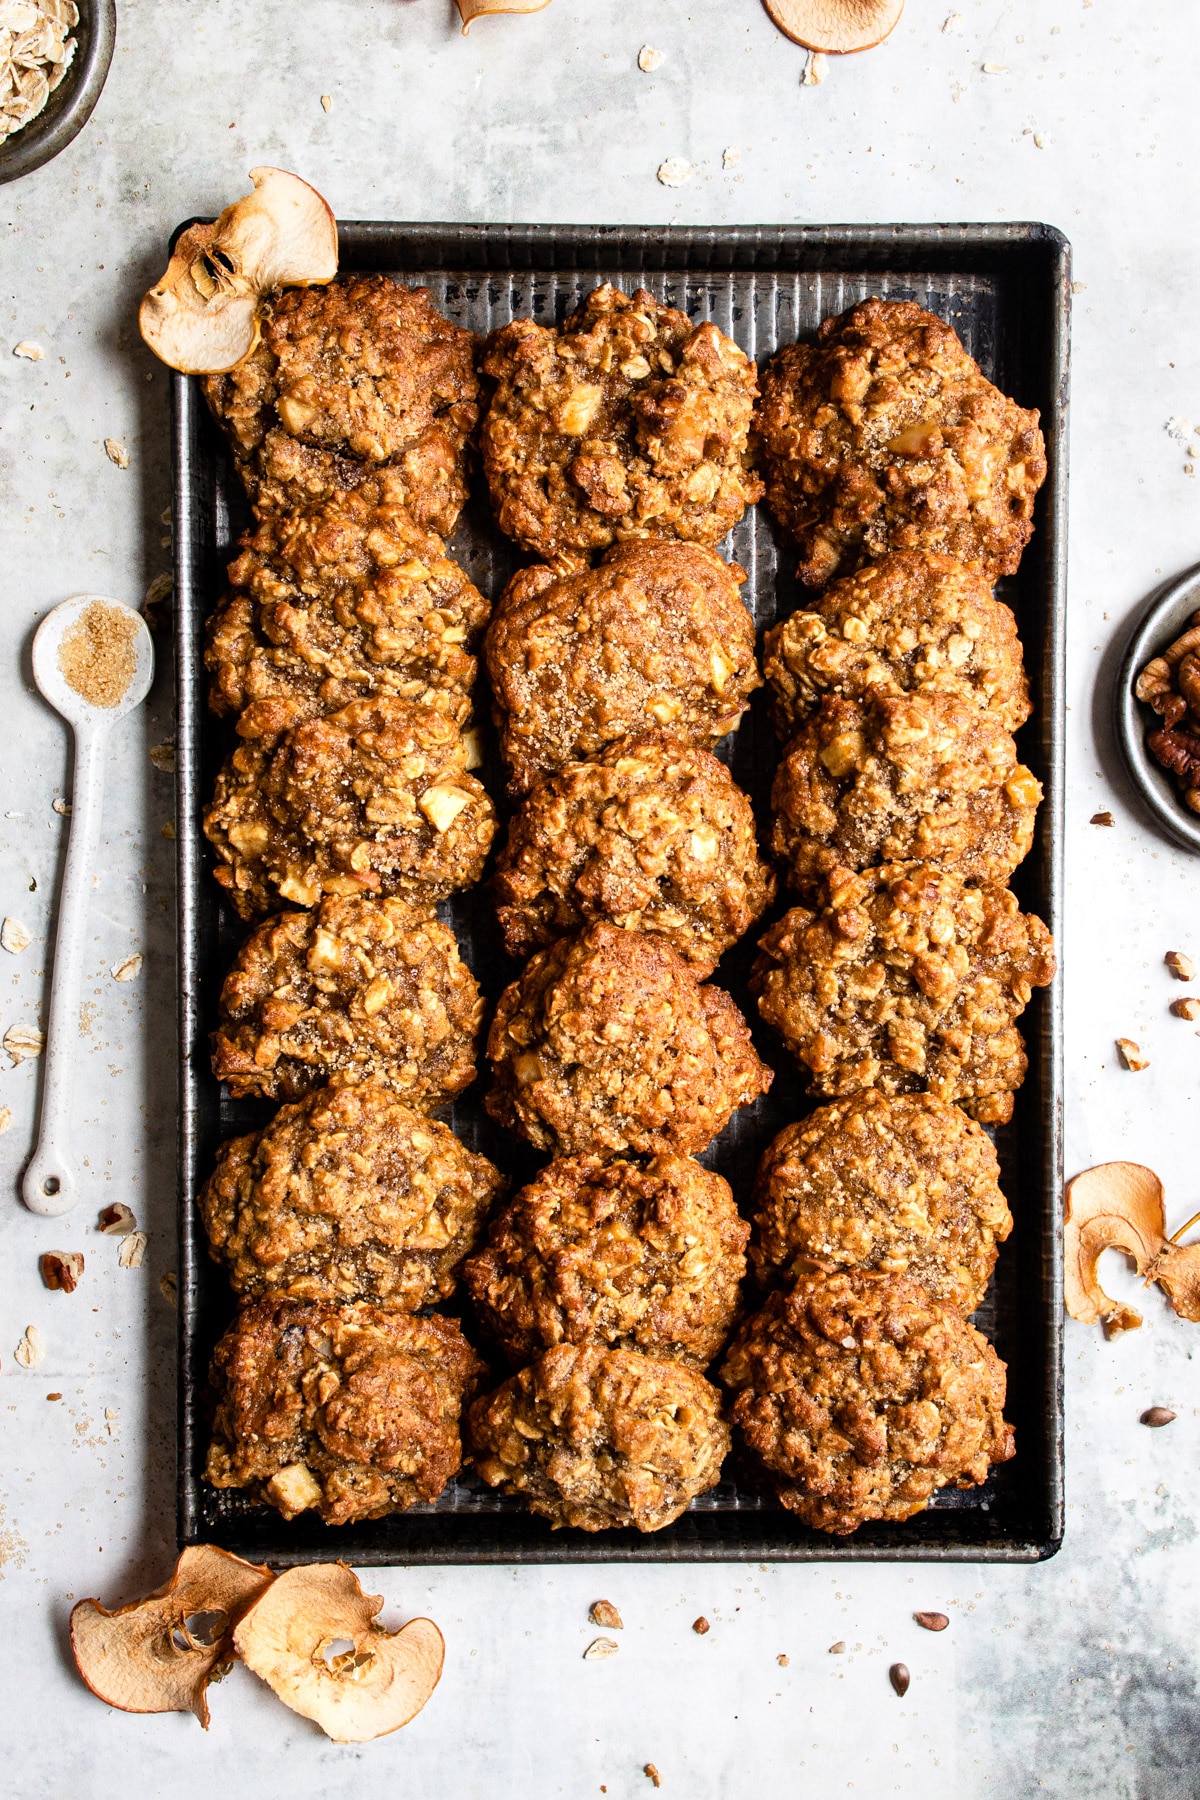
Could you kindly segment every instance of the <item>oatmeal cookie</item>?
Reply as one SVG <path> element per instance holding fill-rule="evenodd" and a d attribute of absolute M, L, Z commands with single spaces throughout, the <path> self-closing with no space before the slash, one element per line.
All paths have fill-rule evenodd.
<path fill-rule="evenodd" d="M 485 652 L 503 753 L 512 770 L 511 791 L 524 794 L 537 776 L 578 759 L 591 758 L 619 737 L 662 728 L 680 740 L 708 746 L 736 728 L 761 677 L 755 659 L 755 624 L 737 592 L 745 572 L 698 545 L 634 543 L 617 546 L 596 569 L 558 575 L 543 566 L 519 571 L 502 594 L 486 637 Z"/>
<path fill-rule="evenodd" d="M 913 303 L 871 299 L 822 324 L 815 342 L 786 346 L 766 369 L 755 423 L 772 511 L 803 547 L 799 578 L 814 587 L 891 550 L 934 550 L 981 568 L 988 580 L 1015 573 L 1032 531 L 1033 504 L 1046 474 L 1045 448 L 1036 410 L 1024 410 L 987 381 L 950 326 Z"/>
<path fill-rule="evenodd" d="M 718 1391 L 695 1370 L 679 1362 L 597 1344 L 563 1345 L 548 1351 L 494 1392 L 474 1402 L 468 1413 L 467 1438 L 475 1468 L 486 1483 L 518 1495 L 556 1528 L 570 1526 L 587 1531 L 632 1527 L 647 1533 L 672 1524 L 696 1496 L 717 1484 L 730 1441 Z"/>
<path fill-rule="evenodd" d="M 591 921 L 605 919 L 624 928 L 655 932 L 704 973 L 710 972 L 726 949 L 744 935 L 774 897 L 774 877 L 758 856 L 753 810 L 724 765 L 708 751 L 661 733 L 618 739 L 592 761 L 567 764 L 554 775 L 540 777 L 511 822 L 494 878 L 497 913 L 509 953 L 518 959 Z"/>
<path fill-rule="evenodd" d="M 464 1404 L 477 1388 L 484 1368 L 452 1320 L 438 1315 L 422 1318 L 361 1304 L 298 1303 L 271 1296 L 245 1307 L 214 1350 L 211 1378 L 217 1401 L 205 1478 L 216 1488 L 244 1488 L 289 1519 L 312 1507 L 331 1526 L 382 1517 L 437 1498 L 462 1465 L 460 1418 Z"/>
<path fill-rule="evenodd" d="M 419 1111 L 433 1111 L 461 1093 L 474 1079 L 476 1046 L 485 1007 L 473 975 L 461 959 L 454 933 L 431 908 L 400 899 L 328 896 L 315 912 L 288 912 L 265 921 L 246 939 L 221 989 L 219 1028 L 212 1035 L 212 1069 L 233 1095 L 294 1101 L 321 1085 L 381 1084 Z"/>
<path fill-rule="evenodd" d="M 997 1245 L 1009 1236 L 1013 1222 L 1000 1186 L 997 1154 L 985 1131 L 958 1108 L 928 1094 L 887 1095 L 871 1089 L 826 1107 L 785 1128 L 768 1147 L 759 1167 L 754 1190 L 754 1236 L 750 1255 L 763 1286 L 782 1285 L 801 1275 L 860 1269 L 910 1276 L 936 1299 L 949 1301 L 968 1315 L 980 1304 L 997 1259 Z"/>
<path fill-rule="evenodd" d="M 493 1164 L 467 1150 L 445 1125 L 416 1112 L 380 1086 L 323 1089 L 281 1109 L 263 1130 L 227 1141 L 219 1150 L 216 1169 L 197 1199 L 213 1258 L 224 1265 L 236 1294 L 254 1299 L 270 1292 L 297 1300 L 370 1301 L 392 1310 L 414 1311 L 452 1294 L 459 1265 L 479 1240 L 487 1212 L 504 1185 Z"/>
<path fill-rule="evenodd" d="M 629 297 L 607 284 L 594 291 L 559 330 L 522 318 L 499 328 L 486 341 L 481 367 L 493 386 L 482 430 L 484 468 L 500 528 L 542 558 L 583 558 L 629 537 L 667 537 L 711 545 L 722 539 L 763 492 L 749 462 L 748 436 L 757 389 L 755 364 L 710 321 L 696 326 L 684 313 L 660 304 L 643 288 Z"/>
<path fill-rule="evenodd" d="M 536 954 L 499 1001 L 487 1044 L 496 1082 L 484 1103 L 492 1116 L 539 1147 L 563 1156 L 608 1151 L 699 1153 L 736 1112 L 766 1092 L 774 1076 L 755 1053 L 745 1021 L 728 992 L 700 982 L 694 970 L 663 939 L 601 923 Z"/>
<path fill-rule="evenodd" d="M 359 494 L 342 494 L 318 506 L 263 517 L 228 570 L 230 589 L 208 626 L 205 661 L 210 677 L 210 706 L 220 715 L 254 710 L 246 735 L 265 735 L 326 714 L 371 694 L 389 694 L 434 705 L 463 721 L 469 716 L 477 664 L 472 651 L 490 613 L 488 603 L 447 554 L 440 538 L 417 527 L 399 506 L 369 506 Z"/>
<path fill-rule="evenodd" d="M 407 289 L 384 275 L 357 274 L 320 288 L 289 288 L 274 295 L 263 311 L 260 343 L 233 371 L 203 378 L 206 398 L 229 440 L 238 471 L 258 512 L 285 512 L 354 488 L 404 506 L 419 525 L 450 536 L 466 498 L 465 449 L 479 417 L 473 334 L 440 315 L 425 288 Z"/>
<path fill-rule="evenodd" d="M 1030 715 L 1031 706 L 1015 619 L 1010 609 L 993 598 L 989 584 L 978 570 L 934 552 L 894 552 L 842 579 L 766 633 L 763 670 L 770 689 L 772 717 L 781 738 L 788 739 L 810 718 L 826 695 L 857 700 L 872 692 L 904 693 L 930 690 L 954 693 L 977 704 L 1008 731 L 1016 731 Z"/>
<path fill-rule="evenodd" d="M 1052 937 L 1040 919 L 1020 912 L 1015 896 L 1005 888 L 968 884 L 960 875 L 917 864 L 902 864 L 839 877 L 829 884 L 827 903 L 819 911 L 795 907 L 766 932 L 749 982 L 764 1020 L 776 1029 L 810 1077 L 810 1091 L 821 1098 L 840 1098 L 873 1086 L 886 1094 L 928 1091 L 985 1123 L 1004 1122 L 1012 1116 L 1012 1095 L 1024 1079 L 1028 1060 L 1015 1022 L 1037 987 L 1048 985 L 1056 972 Z"/>
<path fill-rule="evenodd" d="M 249 920 L 278 904 L 275 893 L 302 906 L 314 906 L 324 895 L 397 894 L 426 904 L 479 881 L 495 829 L 494 807 L 482 786 L 467 770 L 468 746 L 451 716 L 419 703 L 385 696 L 356 702 L 324 719 L 306 722 L 276 738 L 248 739 L 230 756 L 218 776 L 213 801 L 205 811 L 204 830 L 220 861 L 214 872 L 240 916 Z"/>
<path fill-rule="evenodd" d="M 739 1216 L 728 1183 L 689 1158 L 661 1153 L 644 1166 L 634 1160 L 575 1157 L 552 1162 L 492 1220 L 487 1247 L 464 1264 L 463 1279 L 478 1311 L 516 1367 L 558 1343 L 596 1342 L 704 1366 L 716 1356 L 728 1338 L 737 1310 L 749 1228 Z"/>
<path fill-rule="evenodd" d="M 749 1446 L 775 1477 L 779 1500 L 812 1528 L 847 1536 L 868 1520 L 905 1520 L 925 1508 L 938 1488 L 975 1486 L 986 1480 L 990 1466 L 1014 1455 L 1013 1430 L 1004 1420 L 1005 1368 L 988 1341 L 955 1310 L 906 1277 L 860 1272 L 801 1278 L 787 1295 L 776 1292 L 742 1329 L 727 1355 L 719 1377 L 735 1397 L 731 1414 Z"/>
<path fill-rule="evenodd" d="M 953 693 L 919 693 L 907 695 L 869 695 L 862 701 L 828 698 L 790 744 L 776 774 L 770 802 L 775 816 L 770 847 L 785 863 L 791 885 L 808 894 L 836 867 L 859 869 L 885 862 L 913 860 L 937 864 L 978 880 L 1004 883 L 1030 850 L 1042 788 L 1033 773 L 1018 762 L 1015 741 L 1001 724 Z"/>

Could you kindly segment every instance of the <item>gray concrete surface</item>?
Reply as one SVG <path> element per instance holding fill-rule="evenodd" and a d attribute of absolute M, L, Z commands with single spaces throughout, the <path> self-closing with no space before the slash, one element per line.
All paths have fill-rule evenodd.
<path fill-rule="evenodd" d="M 1097 683 L 1147 591 L 1200 556 L 1200 488 L 1164 421 L 1200 413 L 1200 268 L 1195 191 L 1200 24 L 1184 0 L 914 0 L 890 42 L 802 87 L 803 57 L 749 0 L 555 0 L 540 16 L 482 20 L 464 40 L 443 0 L 120 0 L 120 40 L 106 91 L 87 131 L 55 162 L 0 195 L 0 906 L 35 934 L 22 957 L 0 956 L 0 1027 L 38 1020 L 67 772 L 64 733 L 29 685 L 28 643 L 39 616 L 84 587 L 137 600 L 169 562 L 166 382 L 137 341 L 134 311 L 178 219 L 219 208 L 261 160 L 297 169 L 346 217 L 718 222 L 1044 218 L 1068 232 L 1077 259 L 1071 542 L 1069 880 L 1066 940 L 1069 1167 L 1127 1155 L 1159 1169 L 1175 1224 L 1200 1205 L 1195 1124 L 1200 1035 L 1167 1013 L 1166 949 L 1200 950 L 1199 864 L 1153 834 L 1119 776 Z M 86 993 L 79 1128 L 95 1195 L 72 1219 L 52 1228 L 21 1210 L 15 1185 L 32 1143 L 36 1066 L 0 1072 L 0 1101 L 14 1121 L 0 1141 L 0 1635 L 0 1790 L 18 1800 L 192 1795 L 337 1797 L 382 1786 L 464 1800 L 644 1795 L 648 1761 L 679 1800 L 747 1800 L 755 1794 L 1173 1800 L 1200 1793 L 1197 1671 L 1200 1586 L 1196 1548 L 1200 1333 L 1149 1298 L 1146 1328 L 1117 1342 L 1068 1326 L 1068 1534 L 1062 1554 L 1036 1569 L 759 1567 L 383 1571 L 371 1577 L 394 1620 L 428 1610 L 450 1643 L 446 1678 L 425 1713 L 401 1735 L 359 1750 L 332 1747 L 239 1669 L 215 1695 L 208 1737 L 187 1717 L 137 1718 L 106 1711 L 73 1677 L 63 1629 L 74 1596 L 128 1597 L 164 1577 L 172 1533 L 173 1317 L 159 1280 L 173 1266 L 173 976 L 171 786 L 147 752 L 172 733 L 167 638 L 151 708 L 116 734 Z M 150 1232 L 143 1268 L 119 1269 L 115 1243 L 89 1229 L 100 1204 L 127 1199 Z M 587 1603 L 604 1593 L 626 1617 L 617 1658 L 584 1664 Z M 83 1247 L 87 1276 L 71 1298 L 41 1289 L 37 1253 Z M 47 1342 L 43 1366 L 23 1371 L 12 1352 L 30 1322 Z M 1114 1036 L 1138 1038 L 1152 1063 L 1137 1075 L 1116 1066 Z M 689 185 L 669 191 L 654 176 L 667 155 L 695 165 Z M 933 1638 L 910 1623 L 914 1606 L 947 1610 L 952 1627 Z M 1148 1433 L 1137 1417 L 1152 1402 L 1178 1410 L 1170 1429 Z M 899 1657 L 913 1669 L 906 1700 L 891 1694 L 885 1669 Z M 138 980 L 117 985 L 109 970 L 135 949 L 146 957 Z M 665 52 L 653 76 L 635 65 L 644 42 Z M 24 338 L 46 347 L 37 364 L 8 354 Z M 106 459 L 106 436 L 129 446 L 128 470 Z M 1098 807 L 1115 813 L 1114 830 L 1088 825 Z"/>

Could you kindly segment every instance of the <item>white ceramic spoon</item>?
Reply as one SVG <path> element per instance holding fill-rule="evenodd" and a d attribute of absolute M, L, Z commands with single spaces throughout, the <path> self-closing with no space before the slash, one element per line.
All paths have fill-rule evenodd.
<path fill-rule="evenodd" d="M 72 807 L 64 872 L 59 901 L 46 1041 L 39 1141 L 22 1181 L 24 1203 L 35 1213 L 54 1217 L 73 1208 L 79 1196 L 78 1173 L 68 1150 L 71 1132 L 75 1061 L 79 1036 L 79 1008 L 89 896 L 100 837 L 106 740 L 111 727 L 144 701 L 154 674 L 153 642 L 143 618 L 123 602 L 85 593 L 60 603 L 44 619 L 36 632 L 32 652 L 34 678 L 42 695 L 66 720 L 74 733 Z M 132 642 L 137 664 L 124 696 L 113 706 L 95 705 L 70 684 L 59 662 L 64 636 L 93 602 L 129 612 L 137 626 Z"/>

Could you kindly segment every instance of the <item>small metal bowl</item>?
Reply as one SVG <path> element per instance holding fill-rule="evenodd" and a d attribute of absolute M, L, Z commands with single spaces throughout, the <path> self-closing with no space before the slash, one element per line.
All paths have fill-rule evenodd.
<path fill-rule="evenodd" d="M 112 58 L 116 33 L 116 0 L 76 0 L 80 18 L 72 33 L 78 44 L 70 67 L 40 113 L 0 145 L 0 185 L 18 179 L 40 167 L 66 148 L 83 128 L 100 97 Z"/>
<path fill-rule="evenodd" d="M 1182 846 L 1200 855 L 1200 816 L 1185 806 L 1171 775 L 1156 762 L 1146 745 L 1146 735 L 1158 716 L 1135 698 L 1134 685 L 1141 669 L 1155 656 L 1161 654 L 1187 627 L 1193 614 L 1200 610 L 1200 564 L 1156 593 L 1132 634 L 1120 667 L 1116 696 L 1117 728 L 1128 769 L 1141 795 L 1163 828 Z"/>

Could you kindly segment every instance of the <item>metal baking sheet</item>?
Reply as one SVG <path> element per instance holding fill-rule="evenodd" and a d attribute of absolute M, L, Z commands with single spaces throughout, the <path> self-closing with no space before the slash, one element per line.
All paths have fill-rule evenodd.
<path fill-rule="evenodd" d="M 275 1564 L 339 1556 L 355 1563 L 769 1560 L 1035 1561 L 1055 1553 L 1062 1534 L 1061 1229 L 1061 1000 L 1058 984 L 1037 994 L 1023 1019 L 1031 1066 L 1011 1123 L 996 1135 L 1015 1225 L 978 1318 L 1008 1365 L 1008 1416 L 1016 1428 L 1017 1456 L 980 1488 L 940 1493 L 934 1505 L 905 1524 L 865 1526 L 846 1540 L 812 1532 L 783 1510 L 734 1454 L 722 1483 L 661 1533 L 552 1531 L 520 1505 L 464 1474 L 435 1505 L 336 1530 L 306 1515 L 289 1524 L 239 1493 L 210 1489 L 201 1478 L 207 1442 L 206 1378 L 212 1347 L 235 1309 L 224 1277 L 209 1261 L 193 1203 L 220 1140 L 269 1116 L 267 1107 L 229 1100 L 211 1076 L 206 1048 L 221 984 L 242 930 L 218 898 L 200 816 L 231 734 L 206 712 L 202 634 L 247 510 L 195 379 L 173 377 L 178 728 L 177 795 L 181 1075 L 179 1169 L 180 1275 L 178 1541 L 208 1541 Z M 1035 536 L 1017 577 L 1001 587 L 1017 614 L 1037 707 L 1018 744 L 1046 789 L 1034 850 L 1013 881 L 1022 904 L 1058 928 L 1061 888 L 1069 247 L 1059 232 L 1041 224 L 659 228 L 352 223 L 340 225 L 342 269 L 384 271 L 409 284 L 427 284 L 444 313 L 480 333 L 517 316 L 559 320 L 600 280 L 646 288 L 698 321 L 709 317 L 759 360 L 867 295 L 916 300 L 952 323 L 987 375 L 1024 405 L 1040 408 L 1051 472 L 1037 504 Z M 809 1109 L 787 1055 L 760 1027 L 744 984 L 758 931 L 726 956 L 717 974 L 755 1024 L 757 1047 L 778 1073 L 770 1096 L 739 1115 L 704 1158 L 729 1179 L 743 1208 L 760 1151 L 784 1124 Z M 750 573 L 744 592 L 761 631 L 800 603 L 792 550 L 758 507 L 723 546 Z M 485 888 L 455 898 L 445 909 L 490 1000 L 517 971 L 502 955 Z M 519 559 L 493 526 L 479 482 L 450 551 L 493 598 Z M 724 753 L 764 825 L 777 751 L 761 692 Z M 519 1182 L 540 1160 L 482 1113 L 483 1079 L 451 1110 L 452 1127 Z M 485 778 L 500 802 L 503 778 L 493 740 Z"/>

